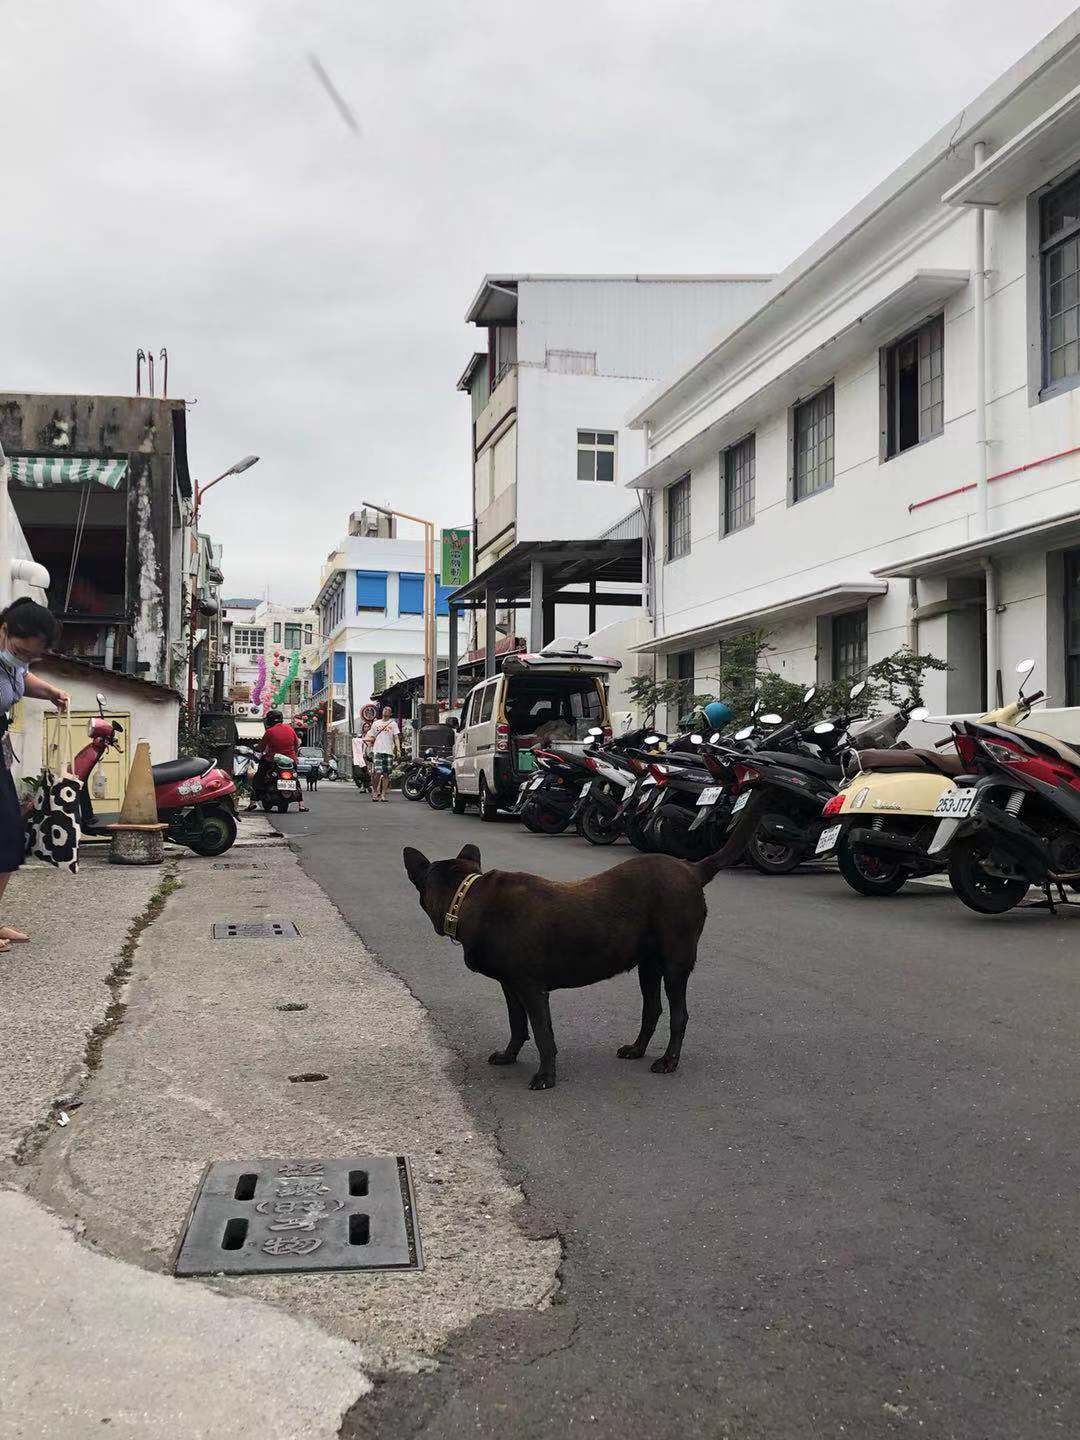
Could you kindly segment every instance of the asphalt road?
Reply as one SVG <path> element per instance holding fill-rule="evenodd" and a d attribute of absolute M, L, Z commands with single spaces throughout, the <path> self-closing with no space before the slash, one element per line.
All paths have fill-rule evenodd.
<path fill-rule="evenodd" d="M 828 872 L 771 879 L 741 870 L 721 873 L 707 892 L 710 912 L 689 994 L 690 1021 L 680 1072 L 668 1078 L 614 1055 L 636 1033 L 640 1000 L 634 976 L 553 997 L 560 1083 L 552 1092 L 528 1092 L 535 1054 L 530 1043 L 517 1066 L 493 1070 L 485 1056 L 505 1039 L 506 1013 L 499 988 L 464 969 L 459 948 L 435 936 L 401 867 L 403 843 L 441 859 L 478 842 L 487 868 L 528 869 L 557 879 L 579 877 L 630 857 L 624 846 L 598 851 L 575 837 L 534 837 L 507 820 L 489 826 L 395 798 L 379 808 L 344 784 L 319 790 L 310 813 L 281 819 L 303 862 L 386 966 L 406 980 L 462 1058 L 457 1080 L 479 1124 L 495 1130 L 510 1174 L 524 1183 L 538 1233 L 556 1228 L 566 1245 L 561 1302 L 544 1314 L 486 1319 L 460 1334 L 433 1375 L 391 1378 L 346 1421 L 343 1436 L 557 1440 L 574 1435 L 662 1440 L 887 1436 L 906 1429 L 939 1440 L 1080 1434 L 1077 1275 L 1080 1252 L 1079 1046 L 1080 910 L 1056 919 L 1035 908 L 993 920 L 972 916 L 945 890 L 922 889 L 887 900 L 862 900 Z M 666 1015 L 651 1053 L 666 1043 Z"/>

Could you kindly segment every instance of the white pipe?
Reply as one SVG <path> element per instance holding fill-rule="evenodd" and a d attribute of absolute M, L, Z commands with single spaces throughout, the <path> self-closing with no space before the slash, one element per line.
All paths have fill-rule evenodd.
<path fill-rule="evenodd" d="M 984 535 L 988 529 L 988 478 L 989 472 L 986 415 L 986 277 L 985 212 L 982 206 L 976 206 L 973 266 L 975 347 L 975 385 L 976 465 L 975 529 L 977 535 Z M 974 144 L 974 165 L 976 170 L 985 162 L 986 142 L 979 141 Z"/>
<path fill-rule="evenodd" d="M 918 604 L 918 585 L 916 577 L 910 577 L 908 581 L 907 626 L 907 645 L 913 654 L 918 654 L 918 621 L 916 615 Z"/>
<path fill-rule="evenodd" d="M 988 709 L 995 709 L 1000 703 L 997 687 L 997 680 L 999 665 L 999 636 L 997 576 L 994 561 L 988 557 L 984 557 L 986 620 L 986 696 Z"/>
<path fill-rule="evenodd" d="M 46 567 L 32 560 L 14 559 L 11 563 L 10 569 L 12 580 L 18 580 L 35 587 L 47 590 L 50 583 L 50 573 Z"/>
<path fill-rule="evenodd" d="M 2 445 L 0 445 L 0 608 L 4 608 L 10 603 L 12 591 L 12 567 L 8 486 L 9 478 L 9 466 Z"/>

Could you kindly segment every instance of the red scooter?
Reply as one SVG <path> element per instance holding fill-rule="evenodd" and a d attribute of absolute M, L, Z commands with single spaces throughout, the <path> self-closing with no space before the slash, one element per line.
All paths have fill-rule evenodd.
<path fill-rule="evenodd" d="M 232 777 L 212 761 L 204 758 L 180 758 L 151 766 L 159 820 L 167 826 L 166 838 L 205 856 L 217 856 L 228 850 L 236 839 L 238 825 L 234 798 L 236 790 Z M 110 748 L 119 749 L 116 738 L 123 728 L 119 723 L 104 718 L 105 696 L 98 693 L 99 717 L 88 722 L 89 743 L 73 758 L 73 771 L 83 783 L 81 825 L 84 833 L 106 833 L 110 822 L 119 817 L 95 815 L 89 793 L 88 778 L 103 754 Z"/>

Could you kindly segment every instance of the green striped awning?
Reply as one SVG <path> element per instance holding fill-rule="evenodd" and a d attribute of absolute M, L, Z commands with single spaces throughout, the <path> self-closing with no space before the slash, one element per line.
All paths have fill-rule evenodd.
<path fill-rule="evenodd" d="M 118 488 L 127 471 L 127 459 L 84 458 L 48 456 L 44 457 L 9 457 L 11 479 L 17 484 L 31 488 L 65 485 L 76 485 L 86 482 L 94 482 L 114 490 Z"/>

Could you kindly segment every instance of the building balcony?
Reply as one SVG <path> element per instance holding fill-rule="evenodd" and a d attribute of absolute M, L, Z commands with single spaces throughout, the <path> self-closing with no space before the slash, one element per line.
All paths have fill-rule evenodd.
<path fill-rule="evenodd" d="M 516 482 L 503 490 L 476 518 L 476 541 L 478 554 L 516 524 Z"/>
<path fill-rule="evenodd" d="M 486 405 L 474 423 L 474 448 L 477 453 L 488 438 L 517 407 L 517 366 L 510 366 L 495 386 Z"/>

